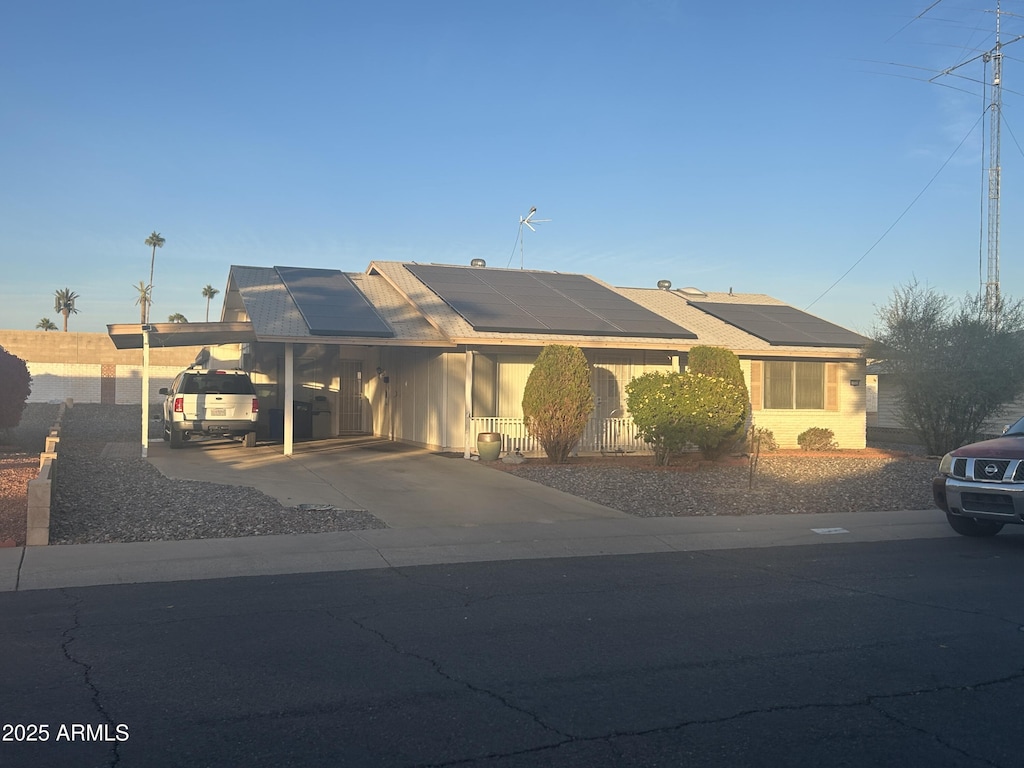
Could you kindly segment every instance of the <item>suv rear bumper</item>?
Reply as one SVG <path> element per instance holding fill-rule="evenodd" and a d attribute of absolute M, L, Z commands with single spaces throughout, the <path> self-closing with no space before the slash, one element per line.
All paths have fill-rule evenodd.
<path fill-rule="evenodd" d="M 193 421 L 178 421 L 172 422 L 171 428 L 176 431 L 210 435 L 216 435 L 227 434 L 240 435 L 257 430 L 257 422 L 248 420 L 195 420 Z"/>
<path fill-rule="evenodd" d="M 937 477 L 933 482 L 933 495 L 938 506 L 948 513 L 972 518 L 989 520 L 1002 523 L 1024 523 L 1024 484 L 994 483 L 985 483 L 959 480 L 949 477 Z"/>

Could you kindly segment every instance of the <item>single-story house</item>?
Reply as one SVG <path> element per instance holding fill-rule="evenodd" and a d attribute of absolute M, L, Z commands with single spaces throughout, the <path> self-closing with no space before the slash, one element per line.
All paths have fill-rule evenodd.
<path fill-rule="evenodd" d="M 364 433 L 383 436 L 431 449 L 471 455 L 479 432 L 501 432 L 504 450 L 540 451 L 523 427 L 521 404 L 524 386 L 536 357 L 546 344 L 566 344 L 581 347 L 591 365 L 596 407 L 580 451 L 645 451 L 626 409 L 625 384 L 643 372 L 685 370 L 688 350 L 697 345 L 726 347 L 738 355 L 748 385 L 755 425 L 770 429 L 781 447 L 797 447 L 796 436 L 810 427 L 830 428 L 841 448 L 865 447 L 865 338 L 765 295 L 704 292 L 695 288 L 674 289 L 665 281 L 652 288 L 617 288 L 588 275 L 486 267 L 480 259 L 467 266 L 374 260 L 364 272 L 288 267 L 231 266 L 219 323 L 154 325 L 148 337 L 153 345 L 208 344 L 216 364 L 240 366 L 252 372 L 260 394 L 263 437 L 283 440 L 287 454 L 294 439 Z M 111 325 L 108 332 L 118 347 L 140 348 L 142 336 L 138 325 Z"/>

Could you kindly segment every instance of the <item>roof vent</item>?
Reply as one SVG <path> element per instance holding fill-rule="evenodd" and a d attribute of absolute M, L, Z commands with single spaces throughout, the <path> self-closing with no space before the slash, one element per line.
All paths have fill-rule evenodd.
<path fill-rule="evenodd" d="M 708 295 L 700 289 L 690 286 L 692 287 L 686 287 L 679 289 L 679 292 L 688 297 L 699 298 L 705 297 Z"/>
<path fill-rule="evenodd" d="M 475 258 L 470 261 L 470 266 L 475 267 L 486 267 L 486 261 L 481 258 Z"/>
<path fill-rule="evenodd" d="M 661 290 L 667 291 L 671 289 L 671 281 L 666 279 L 657 281 L 657 287 Z"/>

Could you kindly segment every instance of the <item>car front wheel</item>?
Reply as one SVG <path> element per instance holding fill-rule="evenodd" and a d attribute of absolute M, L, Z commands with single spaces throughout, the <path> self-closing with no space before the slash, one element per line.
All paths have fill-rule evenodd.
<path fill-rule="evenodd" d="M 993 536 L 999 533 L 1003 527 L 1002 523 L 959 516 L 947 513 L 947 519 L 949 524 L 955 532 L 963 536 L 980 537 L 988 537 Z"/>

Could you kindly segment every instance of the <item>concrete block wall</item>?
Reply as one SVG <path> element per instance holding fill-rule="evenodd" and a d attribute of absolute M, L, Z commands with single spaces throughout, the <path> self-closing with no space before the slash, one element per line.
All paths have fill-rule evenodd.
<path fill-rule="evenodd" d="M 81 403 L 141 404 L 142 350 L 118 350 L 107 334 L 0 330 L 0 347 L 24 360 L 33 379 L 29 403 L 62 401 L 69 398 Z M 157 390 L 170 384 L 176 374 L 194 362 L 202 346 L 159 348 L 150 349 L 150 402 L 158 402 Z"/>

